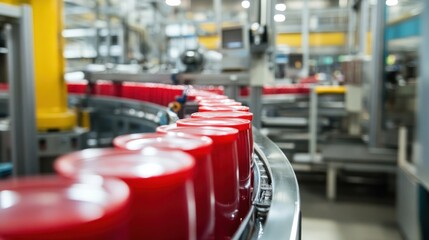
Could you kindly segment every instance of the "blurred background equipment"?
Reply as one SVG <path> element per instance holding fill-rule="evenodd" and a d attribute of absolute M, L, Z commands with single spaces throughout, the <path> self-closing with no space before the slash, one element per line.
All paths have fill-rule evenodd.
<path fill-rule="evenodd" d="M 181 59 L 182 63 L 186 66 L 185 72 L 189 73 L 196 72 L 200 72 L 202 71 L 204 67 L 205 61 L 203 53 L 199 50 L 195 50 L 186 50 L 183 54 L 182 52 Z"/>
<path fill-rule="evenodd" d="M 429 95 L 428 51 L 429 31 L 425 25 L 429 20 L 429 2 L 421 0 L 186 0 L 29 0 L 0 0 L 0 178 L 18 178 L 22 176 L 53 173 L 54 160 L 64 154 L 89 148 L 111 148 L 113 139 L 120 135 L 154 132 L 173 128 L 178 119 L 191 118 L 195 112 L 252 112 L 253 134 L 247 134 L 248 144 L 243 143 L 244 132 L 238 138 L 238 149 L 242 149 L 236 166 L 230 161 L 228 184 L 237 186 L 238 192 L 231 192 L 231 198 L 214 193 L 225 208 L 211 206 L 217 214 L 221 212 L 231 217 L 228 230 L 220 231 L 219 219 L 206 228 L 212 233 L 193 232 L 192 214 L 182 214 L 189 226 L 188 239 L 204 236 L 239 239 L 353 239 L 428 239 L 429 179 L 429 142 L 428 111 L 425 104 Z M 232 137 L 218 136 L 214 132 L 191 129 L 191 133 L 211 137 L 215 145 L 233 141 Z M 0 217 L 5 208 L 3 199 L 13 199 L 6 188 L 0 191 Z M 192 209 L 192 204 L 199 197 L 187 195 L 186 208 Z M 240 173 L 251 171 L 251 181 L 244 181 Z M 139 166 L 144 171 L 156 171 L 146 166 Z M 223 119 L 215 127 L 230 121 Z M 215 180 L 223 181 L 214 171 Z M 233 173 L 239 174 L 235 183 Z M 245 171 L 239 165 L 244 162 Z M 84 154 L 79 159 L 88 159 Z"/>

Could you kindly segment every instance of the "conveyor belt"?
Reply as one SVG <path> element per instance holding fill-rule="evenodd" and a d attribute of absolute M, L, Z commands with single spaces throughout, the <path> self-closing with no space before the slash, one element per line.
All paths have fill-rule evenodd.
<path fill-rule="evenodd" d="M 255 152 L 254 157 L 254 172 L 255 180 L 254 184 L 255 192 L 253 198 L 253 205 L 247 216 L 232 239 L 288 239 L 293 240 L 300 239 L 300 204 L 298 184 L 293 170 L 291 164 L 281 150 L 271 141 L 254 129 Z M 153 120 L 153 124 L 159 125 L 159 118 L 147 118 L 142 116 L 150 116 L 145 111 L 152 114 L 160 111 L 166 114 L 165 109 L 152 104 L 139 101 L 127 100 L 111 97 L 93 97 L 88 103 L 88 107 L 92 108 L 105 117 L 115 119 L 111 121 L 118 121 L 118 118 L 123 118 L 127 121 L 140 122 L 146 125 L 148 121 Z M 71 103 L 77 104 L 84 97 L 74 96 L 70 96 Z"/>

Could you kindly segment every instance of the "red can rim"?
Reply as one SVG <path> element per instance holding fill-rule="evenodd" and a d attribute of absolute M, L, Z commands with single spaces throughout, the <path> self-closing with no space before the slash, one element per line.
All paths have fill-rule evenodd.
<path fill-rule="evenodd" d="M 156 128 L 156 132 L 159 133 L 167 133 L 167 130 L 170 128 L 174 128 L 178 126 L 175 124 L 171 124 L 169 125 L 165 125 L 159 126 Z"/>
<path fill-rule="evenodd" d="M 206 112 L 200 112 L 194 113 L 190 116 L 193 118 L 209 118 L 207 119 L 216 118 L 237 118 L 244 119 L 252 121 L 253 119 L 253 114 L 249 112 L 231 111 L 219 111 L 217 112 L 213 111 L 210 111 Z"/>
<path fill-rule="evenodd" d="M 185 134 L 168 135 L 159 133 L 143 133 L 141 134 L 133 134 L 125 135 L 117 137 L 113 140 L 113 145 L 117 148 L 123 150 L 139 151 L 145 149 L 143 148 L 152 147 L 168 150 L 174 150 L 183 151 L 195 157 L 209 154 L 211 150 L 212 146 L 212 140 L 207 137 L 197 136 Z"/>
<path fill-rule="evenodd" d="M 182 133 L 194 135 L 199 136 L 204 136 L 208 137 L 212 139 L 214 146 L 215 144 L 230 143 L 236 141 L 238 136 L 238 130 L 234 128 L 224 127 L 192 127 L 180 126 L 182 127 L 176 126 L 178 127 L 172 127 L 167 129 L 167 133 Z"/>
<path fill-rule="evenodd" d="M 218 111 L 237 111 L 248 112 L 250 111 L 249 107 L 245 106 L 199 106 L 198 110 L 201 112 Z"/>
<path fill-rule="evenodd" d="M 219 104 L 227 103 L 231 103 L 236 102 L 235 100 L 227 98 L 228 99 L 206 99 L 199 101 L 199 104 L 212 104 L 221 103 Z"/>
<path fill-rule="evenodd" d="M 179 151 L 175 151 L 153 148 L 147 148 L 141 151 L 132 151 L 113 149 L 88 149 L 72 153 L 59 157 L 54 164 L 54 168 L 60 175 L 73 178 L 88 175 L 99 175 L 105 177 L 112 177 L 119 178 L 130 184 L 135 184 L 139 187 L 146 188 L 154 188 L 182 184 L 191 177 L 194 170 L 195 162 L 194 158 L 189 154 Z"/>
<path fill-rule="evenodd" d="M 228 97 L 224 95 L 197 95 L 196 98 L 197 101 L 207 100 L 220 99 L 228 99 Z"/>
<path fill-rule="evenodd" d="M 210 106 L 214 107 L 231 106 L 242 106 L 242 103 L 240 102 L 215 102 L 209 103 L 211 102 L 203 103 L 205 102 L 201 102 L 200 101 L 199 106 Z"/>
<path fill-rule="evenodd" d="M 130 190 L 126 184 L 118 179 L 106 178 L 102 178 L 99 176 L 87 176 L 86 178 L 74 179 L 63 178 L 56 176 L 38 176 L 36 177 L 27 177 L 11 180 L 3 181 L 0 187 L 0 198 L 7 198 L 9 206 L 0 211 L 1 219 L 8 219 L 0 224 L 0 234 L 5 237 L 22 236 L 30 236 L 34 234 L 47 233 L 58 230 L 83 227 L 85 226 L 89 229 L 96 228 L 101 225 L 108 224 L 111 220 L 111 218 L 121 216 L 127 209 L 129 205 Z M 12 203 L 16 200 L 15 204 Z"/>
<path fill-rule="evenodd" d="M 176 122 L 177 126 L 205 127 L 229 127 L 234 128 L 240 131 L 247 130 L 251 129 L 251 121 L 243 119 L 233 118 L 213 118 L 209 119 L 197 118 L 190 118 L 186 119 L 181 119 Z"/>

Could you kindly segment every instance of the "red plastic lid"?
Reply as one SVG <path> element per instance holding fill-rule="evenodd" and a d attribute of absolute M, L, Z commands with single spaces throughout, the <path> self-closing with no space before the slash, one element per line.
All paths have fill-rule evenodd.
<path fill-rule="evenodd" d="M 193 118 L 203 118 L 207 119 L 220 118 L 237 118 L 244 119 L 252 121 L 253 119 L 253 114 L 249 112 L 229 111 L 223 111 L 215 112 L 211 111 L 213 112 L 200 112 L 194 113 L 190 116 Z"/>
<path fill-rule="evenodd" d="M 200 111 L 198 112 L 202 112 L 219 111 L 237 111 L 248 112 L 250 111 L 249 107 L 245 106 L 199 106 L 198 110 Z"/>
<path fill-rule="evenodd" d="M 171 124 L 169 125 L 163 125 L 156 128 L 156 132 L 159 133 L 166 133 L 169 128 L 173 128 L 178 126 L 175 124 Z"/>
<path fill-rule="evenodd" d="M 52 176 L 46 177 L 29 177 L 11 180 L 2 182 L 0 186 L 0 219 L 2 219 L 0 226 L 0 235 L 7 238 L 17 236 L 30 237 L 35 234 L 52 234 L 63 231 L 69 231 L 74 228 L 84 230 L 105 228 L 111 221 L 112 217 L 121 215 L 128 208 L 130 192 L 128 186 L 122 181 L 115 179 L 104 179 L 98 176 L 89 176 L 85 179 L 75 180 Z"/>
<path fill-rule="evenodd" d="M 212 139 L 205 137 L 199 137 L 191 135 L 183 134 L 177 135 L 173 135 L 157 133 L 147 133 L 143 134 L 133 134 L 116 137 L 113 141 L 113 145 L 117 148 L 124 150 L 128 150 L 135 151 L 144 149 L 148 147 L 152 147 L 169 150 L 179 150 L 188 153 L 193 156 L 197 156 L 206 155 L 210 153 L 212 144 Z"/>
<path fill-rule="evenodd" d="M 243 104 L 240 102 L 222 102 L 224 103 L 220 102 L 201 102 L 200 101 L 199 106 L 212 106 L 216 107 L 217 105 L 217 107 L 226 106 L 240 106 Z"/>
<path fill-rule="evenodd" d="M 156 188 L 160 186 L 164 186 L 180 184 L 187 180 L 192 174 L 195 163 L 194 158 L 188 154 L 178 151 L 161 150 L 154 148 L 147 148 L 138 152 L 110 149 L 89 149 L 65 155 L 58 158 L 54 164 L 55 170 L 60 174 L 67 177 L 74 177 L 82 175 L 93 174 L 108 177 L 116 177 L 122 179 L 128 183 L 136 183 L 139 187 Z"/>
<path fill-rule="evenodd" d="M 205 95 L 203 96 L 196 96 L 196 100 L 200 101 L 205 100 L 221 99 L 228 99 L 228 97 L 224 95 Z"/>
<path fill-rule="evenodd" d="M 247 130 L 251 128 L 251 121 L 242 119 L 226 118 L 207 119 L 195 118 L 192 118 L 188 119 L 181 119 L 176 122 L 177 126 L 182 127 L 180 126 L 199 127 L 229 127 L 234 128 L 240 131 L 245 130 Z"/>
<path fill-rule="evenodd" d="M 197 136 L 206 136 L 212 139 L 214 144 L 223 143 L 227 143 L 232 142 L 236 140 L 238 136 L 238 130 L 233 128 L 223 127 L 187 127 L 183 126 L 185 127 L 172 127 L 167 129 L 167 133 L 180 133 L 189 134 Z"/>
<path fill-rule="evenodd" d="M 207 103 L 207 104 L 224 103 L 231 103 L 236 102 L 236 101 L 232 99 L 228 99 L 229 98 L 225 99 L 206 99 L 199 101 L 200 104 Z"/>

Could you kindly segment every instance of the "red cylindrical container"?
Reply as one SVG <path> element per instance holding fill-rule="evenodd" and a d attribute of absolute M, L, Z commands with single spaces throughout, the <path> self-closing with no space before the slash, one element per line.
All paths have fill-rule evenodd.
<path fill-rule="evenodd" d="M 235 111 L 250 112 L 250 111 L 249 107 L 245 106 L 200 106 L 198 110 L 199 110 L 199 112 L 219 111 Z"/>
<path fill-rule="evenodd" d="M 221 103 L 219 104 L 227 103 L 231 103 L 236 102 L 235 100 L 227 98 L 228 99 L 208 99 L 200 100 L 199 103 L 200 105 L 207 104 L 216 104 Z"/>
<path fill-rule="evenodd" d="M 243 119 L 251 121 L 253 120 L 253 114 L 249 112 L 237 111 L 208 111 L 204 112 L 201 112 L 193 113 L 190 118 L 203 118 L 207 119 L 220 118 L 236 118 Z M 250 154 L 254 153 L 253 152 L 253 137 L 252 128 L 250 128 L 250 135 L 249 133 L 250 142 L 249 140 L 250 146 Z"/>
<path fill-rule="evenodd" d="M 209 103 L 211 102 L 205 103 L 203 102 L 202 104 L 200 101 L 199 106 L 199 107 L 204 106 L 220 107 L 225 106 L 240 106 L 243 104 L 239 102 L 217 102 Z"/>
<path fill-rule="evenodd" d="M 149 147 L 152 147 L 169 150 L 179 150 L 187 153 L 194 157 L 196 165 L 195 166 L 195 173 L 193 178 L 194 186 L 196 208 L 197 226 L 197 239 L 207 239 L 214 234 L 215 215 L 214 208 L 213 173 L 212 169 L 210 156 L 212 147 L 212 139 L 205 137 L 201 137 L 179 133 L 181 134 L 178 134 L 145 133 L 147 134 L 135 134 L 120 136 L 114 139 L 113 143 L 115 147 L 124 150 L 139 151 Z"/>
<path fill-rule="evenodd" d="M 127 183 L 131 191 L 131 204 L 132 214 L 130 222 L 130 239 L 196 239 L 195 211 L 192 178 L 195 162 L 192 156 L 182 152 L 162 150 L 154 148 L 148 148 L 140 152 L 122 151 L 114 149 L 89 149 L 65 155 L 59 158 L 54 165 L 55 169 L 60 175 L 71 178 L 84 175 L 99 175 L 105 177 L 118 177 Z"/>
<path fill-rule="evenodd" d="M 163 133 L 163 134 L 167 133 L 167 131 L 169 128 L 173 128 L 178 126 L 175 124 L 171 124 L 169 125 L 163 125 L 156 128 L 156 132 L 159 133 Z"/>
<path fill-rule="evenodd" d="M 116 90 L 117 90 L 113 82 L 110 81 L 100 80 L 98 82 L 97 80 L 95 87 L 95 91 L 96 95 L 105 96 L 117 96 Z"/>
<path fill-rule="evenodd" d="M 243 144 L 248 144 L 247 148 L 248 154 L 244 154 L 239 151 L 239 162 L 240 196 L 240 218 L 244 218 L 249 210 L 251 205 L 252 185 L 252 165 L 253 143 L 253 139 L 252 126 L 248 127 L 247 129 L 243 128 L 241 130 L 237 128 L 240 132 L 240 135 L 238 141 L 239 146 Z M 253 114 L 248 112 L 233 112 L 198 112 L 191 115 L 192 118 L 209 119 L 219 119 L 225 118 L 242 119 L 252 121 L 253 119 Z"/>
<path fill-rule="evenodd" d="M 253 119 L 253 114 L 249 112 L 243 112 L 235 111 L 237 112 L 231 111 L 215 111 L 217 112 L 211 111 L 213 112 L 200 112 L 194 113 L 190 116 L 193 118 L 206 118 L 210 119 L 217 118 L 236 118 L 248 120 L 252 121 Z"/>
<path fill-rule="evenodd" d="M 122 84 L 122 88 L 121 97 L 131 99 L 136 99 L 136 83 L 132 82 L 125 82 Z"/>
<path fill-rule="evenodd" d="M 229 127 L 237 129 L 239 131 L 239 135 L 237 141 L 237 145 L 239 161 L 239 164 L 243 164 L 243 166 L 249 162 L 249 169 L 245 168 L 245 173 L 250 172 L 250 157 L 251 151 L 250 147 L 252 146 L 250 142 L 251 136 L 250 138 L 252 126 L 251 121 L 243 119 L 226 118 L 222 118 L 218 118 L 208 119 L 201 119 L 195 118 L 178 120 L 176 123 L 178 127 L 183 126 L 189 126 L 200 127 L 204 126 L 219 127 Z M 245 174 L 245 176 L 249 176 L 249 174 Z M 244 181 L 244 178 L 240 179 Z"/>
<path fill-rule="evenodd" d="M 8 91 L 9 90 L 9 86 L 8 83 L 0 83 L 0 91 Z M 67 83 L 68 90 L 69 88 L 70 90 L 69 86 L 69 83 Z"/>
<path fill-rule="evenodd" d="M 191 126 L 195 127 L 202 126 L 225 127 L 229 127 L 237 129 L 239 133 L 237 140 L 238 160 L 239 176 L 240 196 L 239 217 L 242 218 L 245 216 L 250 208 L 251 202 L 251 152 L 250 148 L 251 146 L 250 141 L 251 141 L 250 137 L 252 128 L 251 121 L 243 119 L 226 118 L 206 119 L 190 118 L 192 119 L 182 119 L 177 121 L 177 126 Z"/>
<path fill-rule="evenodd" d="M 81 80 L 79 81 L 67 82 L 67 85 L 68 93 L 81 94 L 86 94 L 88 85 L 88 82 L 85 80 Z"/>
<path fill-rule="evenodd" d="M 241 87 L 240 90 L 240 96 L 246 97 L 250 95 L 250 91 L 249 87 Z"/>
<path fill-rule="evenodd" d="M 4 181 L 0 184 L 0 238 L 13 240 L 18 239 L 38 240 L 55 239 L 73 240 L 77 239 L 90 240 L 103 240 L 107 239 L 118 240 L 128 238 L 127 222 L 130 214 L 130 190 L 124 182 L 114 179 L 104 179 L 98 176 L 93 176 L 86 179 L 74 180 L 50 176 L 48 177 L 33 177 Z"/>
<path fill-rule="evenodd" d="M 136 83 L 135 85 L 135 89 L 134 93 L 135 99 L 148 102 L 151 101 L 152 97 L 153 87 L 154 89 L 153 84 L 143 83 Z"/>
<path fill-rule="evenodd" d="M 197 95 L 196 98 L 197 101 L 207 100 L 218 99 L 228 99 L 228 97 L 224 95 L 206 95 L 200 96 L 202 95 Z"/>
<path fill-rule="evenodd" d="M 213 142 L 213 147 L 211 157 L 214 176 L 215 208 L 215 233 L 216 239 L 226 239 L 232 236 L 237 229 L 240 223 L 238 216 L 239 200 L 238 169 L 236 140 L 238 136 L 238 130 L 232 128 L 216 127 L 172 127 L 167 129 L 167 132 L 172 132 L 190 134 L 198 136 L 206 136 L 211 138 Z"/>

